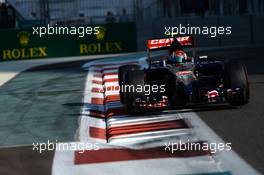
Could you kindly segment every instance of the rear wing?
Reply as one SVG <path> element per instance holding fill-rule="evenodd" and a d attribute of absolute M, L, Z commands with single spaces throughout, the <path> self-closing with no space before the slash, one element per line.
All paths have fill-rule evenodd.
<path fill-rule="evenodd" d="M 155 50 L 161 50 L 168 49 L 171 45 L 175 38 L 164 38 L 160 39 L 151 39 L 147 41 L 147 45 L 148 51 Z M 194 40 L 192 36 L 178 36 L 180 37 L 176 37 L 176 38 L 178 41 L 183 47 L 184 48 L 194 48 Z"/>

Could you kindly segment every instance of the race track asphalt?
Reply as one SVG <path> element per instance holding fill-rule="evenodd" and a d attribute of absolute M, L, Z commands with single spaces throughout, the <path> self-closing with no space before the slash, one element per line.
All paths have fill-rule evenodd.
<path fill-rule="evenodd" d="M 74 134 L 77 128 L 77 119 L 79 115 L 80 108 L 86 74 L 80 67 L 84 62 L 80 62 L 72 64 L 69 63 L 62 66 L 57 65 L 51 66 L 42 66 L 23 72 L 11 81 L 3 85 L 0 89 L 0 146 L 19 145 L 25 145 L 32 144 L 32 142 L 47 142 L 47 140 L 54 141 L 74 141 Z"/>
<path fill-rule="evenodd" d="M 80 67 L 85 62 L 81 61 L 73 64 L 59 64 L 52 66 L 43 66 L 26 71 L 22 73 L 12 80 L 0 88 L 0 146 L 28 145 L 26 146 L 0 149 L 0 174 L 6 174 L 10 175 L 17 174 L 18 170 L 22 174 L 39 174 L 41 175 L 50 174 L 53 152 L 48 152 L 44 154 L 39 154 L 32 152 L 32 142 L 46 142 L 47 140 L 70 141 L 74 141 L 74 134 L 77 128 L 78 119 L 86 74 Z M 244 159 L 251 165 L 264 175 L 264 151 L 262 148 L 264 144 L 264 132 L 263 128 L 264 118 L 264 60 L 264 48 L 252 48 L 250 49 L 240 49 L 225 51 L 211 52 L 209 55 L 228 58 L 241 61 L 246 64 L 249 74 L 251 97 L 250 102 L 246 106 L 235 108 L 226 107 L 216 108 L 208 108 L 202 109 L 196 112 L 224 141 L 232 143 L 232 148 Z M 33 171 L 28 170 L 31 166 L 35 167 Z"/>
<path fill-rule="evenodd" d="M 264 175 L 264 151 L 263 147 L 264 143 L 264 129 L 263 125 L 264 121 L 264 48 L 260 49 L 239 50 L 231 51 L 226 53 L 212 53 L 211 56 L 218 56 L 225 57 L 229 58 L 233 60 L 238 60 L 242 62 L 246 65 L 248 71 L 250 84 L 250 102 L 245 106 L 240 107 L 232 109 L 218 110 L 217 109 L 210 111 L 197 112 L 201 119 L 205 121 L 225 142 L 232 142 L 232 147 L 239 155 L 260 172 Z"/>

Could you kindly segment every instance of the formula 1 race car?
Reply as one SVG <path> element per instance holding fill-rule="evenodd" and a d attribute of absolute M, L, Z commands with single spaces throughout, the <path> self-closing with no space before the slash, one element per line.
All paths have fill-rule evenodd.
<path fill-rule="evenodd" d="M 196 56 L 194 45 L 194 41 L 192 36 L 179 36 L 174 38 L 154 39 L 148 40 L 148 51 L 147 66 L 143 67 L 139 65 L 124 65 L 120 67 L 118 72 L 120 89 L 120 97 L 121 101 L 127 109 L 129 113 L 141 113 L 146 111 L 155 110 L 173 109 L 178 107 L 182 108 L 201 104 L 220 103 L 228 103 L 233 106 L 238 106 L 247 104 L 249 100 L 249 86 L 247 72 L 245 66 L 239 62 L 229 61 L 224 59 L 210 58 L 203 56 Z M 166 48 L 169 52 L 165 54 L 160 53 L 150 57 L 150 51 L 162 50 Z M 188 56 L 185 50 L 192 50 L 192 57 Z"/>

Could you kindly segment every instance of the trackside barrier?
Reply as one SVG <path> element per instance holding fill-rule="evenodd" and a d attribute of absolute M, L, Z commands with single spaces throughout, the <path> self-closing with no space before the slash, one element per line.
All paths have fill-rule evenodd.
<path fill-rule="evenodd" d="M 1 40 L 0 45 L 0 61 L 18 60 L 40 58 L 60 57 L 77 56 L 82 56 L 86 55 L 118 53 L 130 52 L 134 52 L 137 48 L 136 35 L 136 30 L 135 23 L 114 23 L 116 24 L 95 25 L 100 27 L 98 35 L 86 35 L 80 38 L 78 34 L 74 35 L 44 35 L 40 38 L 39 35 L 33 35 L 33 29 L 21 30 L 0 30 L 0 36 Z"/>

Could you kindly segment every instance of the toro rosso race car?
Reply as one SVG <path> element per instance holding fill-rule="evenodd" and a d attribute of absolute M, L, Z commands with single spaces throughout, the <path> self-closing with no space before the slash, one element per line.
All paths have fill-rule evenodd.
<path fill-rule="evenodd" d="M 147 41 L 148 51 L 147 66 L 137 65 L 124 65 L 119 68 L 119 85 L 123 88 L 120 88 L 120 97 L 121 101 L 127 109 L 129 113 L 140 113 L 152 110 L 160 110 L 178 108 L 182 108 L 201 104 L 220 103 L 228 103 L 233 106 L 238 106 L 247 104 L 249 99 L 249 86 L 247 74 L 245 66 L 238 62 L 229 61 L 224 59 L 209 58 L 205 56 L 198 57 L 195 52 L 193 36 L 180 36 L 175 38 L 153 39 Z M 155 56 L 150 56 L 150 51 L 162 50 L 167 48 L 168 52 L 165 55 L 159 54 Z M 193 51 L 189 55 L 185 50 Z"/>

